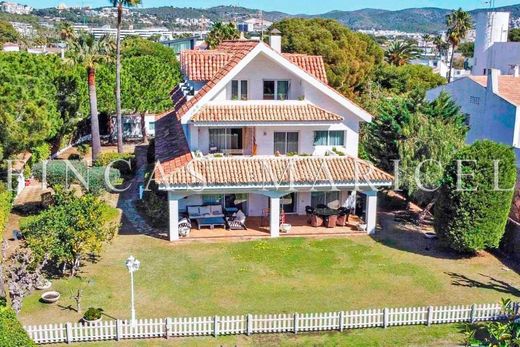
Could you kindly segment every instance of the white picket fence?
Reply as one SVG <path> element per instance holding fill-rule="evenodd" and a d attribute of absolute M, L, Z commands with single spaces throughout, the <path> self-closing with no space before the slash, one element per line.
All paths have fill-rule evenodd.
<path fill-rule="evenodd" d="M 355 329 L 359 328 L 384 327 L 425 324 L 425 325 L 464 322 L 490 321 L 500 319 L 503 315 L 500 304 L 475 304 L 473 305 L 439 306 L 373 309 L 321 313 L 291 314 L 276 314 L 225 316 L 185 317 L 158 319 L 140 319 L 132 324 L 128 321 L 118 320 L 103 321 L 90 325 L 80 323 L 48 324 L 24 327 L 32 339 L 39 344 L 54 343 L 65 343 L 110 340 L 181 337 L 192 336 L 210 336 L 267 333 L 294 333 L 316 331 Z"/>

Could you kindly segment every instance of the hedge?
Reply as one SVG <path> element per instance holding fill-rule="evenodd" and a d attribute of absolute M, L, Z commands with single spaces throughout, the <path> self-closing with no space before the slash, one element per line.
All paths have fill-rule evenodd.
<path fill-rule="evenodd" d="M 46 163 L 46 181 L 51 187 L 62 186 L 74 184 L 81 184 L 80 180 L 75 176 L 71 168 L 67 166 L 66 162 L 62 160 L 53 160 Z M 109 187 L 105 183 L 105 171 L 106 167 L 95 167 L 89 168 L 85 162 L 81 161 L 68 161 L 86 181 L 88 177 L 88 183 L 89 193 L 98 194 L 104 190 L 108 191 Z M 119 170 L 113 168 L 109 170 L 109 180 L 112 185 L 115 186 L 120 183 L 120 174 Z M 33 175 L 41 181 L 43 178 L 43 163 L 38 163 L 33 168 Z M 87 189 L 83 186 L 82 184 L 82 189 Z"/>
<path fill-rule="evenodd" d="M 3 233 L 5 227 L 7 223 L 11 209 L 12 203 L 12 194 L 2 186 L 0 186 L 0 230 Z"/>
<path fill-rule="evenodd" d="M 516 179 L 516 165 L 515 154 L 512 148 L 507 146 L 486 140 L 477 142 L 459 151 L 445 171 L 440 193 L 434 211 L 434 225 L 436 233 L 450 245 L 456 251 L 473 253 L 488 248 L 497 248 L 504 234 L 514 190 L 495 190 L 495 165 L 494 161 L 498 159 L 498 188 L 503 189 L 514 187 Z M 462 189 L 457 189 L 458 160 L 460 160 L 461 173 L 465 175 L 460 180 Z"/>
<path fill-rule="evenodd" d="M 103 153 L 99 154 L 96 160 L 93 165 L 96 167 L 105 167 L 112 163 L 113 163 L 112 167 L 119 170 L 122 175 L 127 175 L 133 173 L 136 167 L 136 162 L 135 155 L 130 153 L 114 153 Z M 130 161 L 131 168 L 128 163 L 123 161 Z"/>
<path fill-rule="evenodd" d="M 23 327 L 17 319 L 16 315 L 12 309 L 3 307 L 0 307 L 0 346 L 5 347 L 25 347 L 36 346 L 34 342 L 30 338 L 26 332 Z"/>

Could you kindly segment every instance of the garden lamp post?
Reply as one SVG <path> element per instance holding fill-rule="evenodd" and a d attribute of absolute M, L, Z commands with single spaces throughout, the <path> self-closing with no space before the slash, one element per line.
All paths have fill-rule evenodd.
<path fill-rule="evenodd" d="M 134 284 L 133 275 L 139 268 L 140 264 L 139 260 L 138 260 L 132 256 L 130 256 L 126 261 L 126 265 L 130 274 L 131 284 L 131 324 L 135 326 L 136 320 L 135 308 L 134 301 Z"/>

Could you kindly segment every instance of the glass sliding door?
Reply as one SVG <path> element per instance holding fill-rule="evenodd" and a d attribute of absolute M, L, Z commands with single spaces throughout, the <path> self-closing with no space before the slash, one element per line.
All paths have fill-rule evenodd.
<path fill-rule="evenodd" d="M 274 132 L 274 153 L 276 154 L 277 152 L 283 155 L 290 153 L 298 153 L 299 133 L 297 132 Z"/>
<path fill-rule="evenodd" d="M 222 129 L 218 128 L 219 129 L 209 129 L 209 142 L 210 152 L 218 152 L 236 154 L 242 154 L 243 146 L 243 128 L 226 128 Z"/>

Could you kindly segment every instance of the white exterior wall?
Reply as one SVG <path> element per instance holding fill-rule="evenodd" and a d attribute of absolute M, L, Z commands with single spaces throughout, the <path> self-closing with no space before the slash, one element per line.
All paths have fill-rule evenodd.
<path fill-rule="evenodd" d="M 495 43 L 488 51 L 489 55 L 488 62 L 489 68 L 499 69 L 502 75 L 513 75 L 512 65 L 520 65 L 520 42 L 504 42 L 502 43 Z"/>
<path fill-rule="evenodd" d="M 263 54 L 260 54 L 240 72 L 232 79 L 237 80 L 248 80 L 248 98 L 251 100 L 263 100 L 263 80 L 286 80 L 290 81 L 289 100 L 295 100 L 304 95 L 301 79 L 286 69 L 276 63 L 272 62 L 268 57 Z M 229 83 L 226 88 L 226 99 L 231 101 L 231 83 Z"/>
<path fill-rule="evenodd" d="M 466 141 L 470 144 L 477 140 L 486 139 L 512 146 L 520 147 L 519 132 L 519 126 L 516 122 L 518 112 L 517 107 L 468 78 L 464 78 L 447 85 L 436 88 L 427 92 L 427 96 L 428 100 L 433 100 L 444 90 L 448 92 L 459 106 L 463 112 L 469 115 L 469 130 Z M 479 99 L 479 103 L 471 102 L 475 97 Z M 516 163 L 520 163 L 518 154 Z"/>
<path fill-rule="evenodd" d="M 482 12 L 477 15 L 476 22 L 476 35 L 475 44 L 474 65 L 472 71 L 473 75 L 484 75 L 484 69 L 493 68 L 493 64 L 491 50 L 494 43 L 501 42 L 507 42 L 509 22 L 509 12 Z"/>

